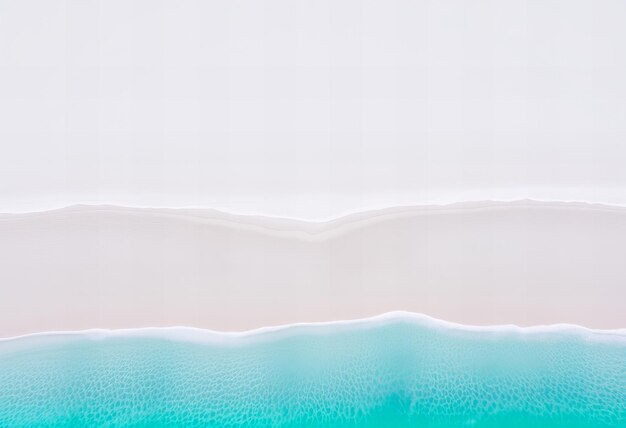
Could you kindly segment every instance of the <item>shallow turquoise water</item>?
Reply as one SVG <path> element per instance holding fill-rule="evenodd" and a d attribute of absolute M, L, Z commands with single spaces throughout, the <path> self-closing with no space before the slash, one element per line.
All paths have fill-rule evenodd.
<path fill-rule="evenodd" d="M 280 331 L 242 337 L 224 337 L 210 332 L 194 333 L 194 340 L 172 340 L 178 333 L 162 331 L 130 336 L 118 335 L 96 338 L 85 335 L 38 336 L 0 342 L 0 427 L 84 426 L 323 427 L 626 427 L 626 339 L 580 331 L 523 333 L 519 331 L 494 332 L 451 329 L 426 323 L 396 320 L 348 325 L 296 327 Z"/>

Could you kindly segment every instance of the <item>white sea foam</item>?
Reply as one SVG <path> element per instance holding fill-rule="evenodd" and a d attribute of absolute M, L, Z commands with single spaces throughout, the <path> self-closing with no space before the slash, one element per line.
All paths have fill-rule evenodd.
<path fill-rule="evenodd" d="M 487 334 L 557 335 L 561 334 L 578 335 L 593 340 L 626 342 L 626 329 L 593 329 L 578 325 L 565 323 L 524 327 L 512 324 L 488 326 L 467 325 L 438 319 L 424 314 L 402 311 L 394 311 L 367 318 L 319 322 L 303 322 L 257 328 L 252 330 L 236 332 L 225 332 L 202 328 L 181 326 L 165 327 L 153 327 L 122 329 L 92 329 L 73 331 L 53 331 L 33 333 L 0 339 L 0 344 L 16 342 L 32 339 L 55 340 L 81 337 L 93 340 L 100 340 L 112 337 L 130 337 L 155 338 L 191 342 L 224 342 L 246 339 L 267 339 L 304 334 L 323 334 L 340 330 L 359 328 L 371 328 L 396 323 L 410 323 L 430 328 Z"/>

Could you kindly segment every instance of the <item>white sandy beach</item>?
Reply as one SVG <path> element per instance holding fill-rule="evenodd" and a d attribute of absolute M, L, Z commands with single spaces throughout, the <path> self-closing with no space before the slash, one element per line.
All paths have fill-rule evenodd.
<path fill-rule="evenodd" d="M 452 322 L 481 325 L 571 323 L 593 328 L 626 328 L 626 120 L 626 3 L 571 0 L 524 2 L 407 1 L 395 2 L 350 0 L 202 2 L 171 0 L 86 1 L 35 0 L 0 4 L 0 337 L 43 331 L 190 325 L 222 331 L 241 331 L 269 325 L 364 318 L 395 310 L 416 312 Z"/>
<path fill-rule="evenodd" d="M 453 322 L 480 325 L 508 324 L 527 325 L 569 323 L 594 328 L 610 329 L 626 327 L 626 315 L 623 310 L 626 293 L 626 208 L 596 205 L 522 201 L 515 203 L 479 203 L 434 207 L 405 207 L 365 213 L 322 223 L 232 215 L 209 210 L 136 209 L 106 206 L 76 206 L 60 210 L 27 214 L 4 214 L 0 216 L 0 246 L 2 297 L 0 301 L 0 337 L 44 331 L 172 326 L 192 326 L 224 331 L 236 331 L 289 323 L 361 318 L 396 310 L 417 312 Z"/>

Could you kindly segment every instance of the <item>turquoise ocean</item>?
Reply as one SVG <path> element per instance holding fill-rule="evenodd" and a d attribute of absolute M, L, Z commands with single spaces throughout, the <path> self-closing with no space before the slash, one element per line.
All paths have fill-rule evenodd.
<path fill-rule="evenodd" d="M 396 314 L 362 321 L 291 326 L 242 334 L 222 334 L 204 330 L 180 328 L 40 334 L 0 341 L 0 427 L 303 427 L 510 427 L 626 427 L 626 331 L 596 332 L 571 325 L 526 329 L 511 327 L 474 328 L 452 325 L 416 315 Z"/>

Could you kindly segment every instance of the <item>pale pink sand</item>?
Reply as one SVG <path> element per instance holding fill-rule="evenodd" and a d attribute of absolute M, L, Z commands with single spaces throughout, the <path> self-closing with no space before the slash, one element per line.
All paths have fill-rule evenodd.
<path fill-rule="evenodd" d="M 39 331 L 183 325 L 230 331 L 296 322 L 323 321 L 364 317 L 394 310 L 413 311 L 464 324 L 513 324 L 524 325 L 570 323 L 595 328 L 622 328 L 626 326 L 626 209 L 582 204 L 523 202 L 515 203 L 478 203 L 426 208 L 399 208 L 362 214 L 320 224 L 268 218 L 235 216 L 208 210 L 169 210 L 82 206 L 40 213 L 0 215 L 0 337 Z"/>

